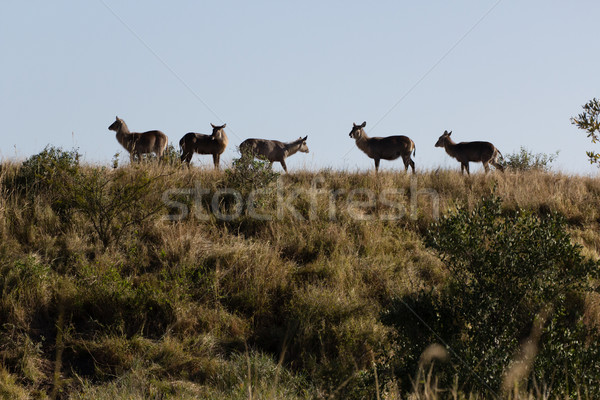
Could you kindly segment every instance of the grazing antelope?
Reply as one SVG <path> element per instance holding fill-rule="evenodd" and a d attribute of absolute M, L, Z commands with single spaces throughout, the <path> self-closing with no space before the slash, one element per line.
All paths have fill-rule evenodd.
<path fill-rule="evenodd" d="M 402 157 L 406 172 L 411 166 L 413 174 L 415 171 L 415 166 L 414 162 L 411 158 L 411 154 L 416 155 L 416 148 L 414 142 L 409 138 L 403 135 L 384 137 L 368 137 L 364 130 L 366 123 L 365 121 L 360 125 L 353 123 L 353 127 L 349 135 L 350 137 L 355 139 L 357 147 L 365 153 L 369 157 L 374 159 L 376 171 L 377 173 L 381 159 L 388 160 L 393 160 Z"/>
<path fill-rule="evenodd" d="M 306 143 L 307 137 L 306 135 L 303 139 L 302 137 L 292 142 L 286 143 L 277 140 L 255 139 L 247 139 L 238 146 L 243 157 L 263 157 L 270 161 L 270 167 L 276 161 L 280 162 L 285 172 L 287 173 L 287 167 L 285 161 L 285 159 L 299 151 L 305 153 L 310 153 Z"/>
<path fill-rule="evenodd" d="M 154 153 L 160 158 L 161 158 L 168 142 L 168 138 L 163 132 L 156 130 L 149 131 L 141 133 L 130 132 L 124 121 L 117 116 L 115 121 L 108 128 L 108 129 L 116 132 L 116 138 L 121 145 L 130 153 L 130 161 L 133 162 L 136 155 L 140 161 L 141 159 L 141 155 L 144 154 Z"/>
<path fill-rule="evenodd" d="M 481 141 L 455 143 L 451 138 L 452 131 L 445 131 L 439 138 L 434 147 L 444 147 L 447 154 L 456 159 L 461 163 L 461 174 L 465 169 L 470 176 L 469 166 L 469 162 L 482 162 L 486 173 L 489 171 L 489 162 L 498 169 L 503 172 L 504 168 L 498 161 L 498 156 L 503 156 L 500 152 L 492 143 Z"/>
<path fill-rule="evenodd" d="M 189 164 L 194 153 L 203 154 L 212 154 L 213 158 L 214 167 L 218 169 L 219 167 L 220 156 L 224 151 L 228 144 L 228 138 L 224 130 L 227 125 L 217 126 L 211 123 L 213 130 L 211 135 L 190 132 L 183 136 L 179 142 L 180 147 L 182 152 L 181 157 L 181 161 Z"/>

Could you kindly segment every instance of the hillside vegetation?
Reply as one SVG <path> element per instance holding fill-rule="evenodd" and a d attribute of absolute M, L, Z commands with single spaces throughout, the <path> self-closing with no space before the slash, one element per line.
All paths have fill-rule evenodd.
<path fill-rule="evenodd" d="M 262 162 L 238 163 L 225 172 L 153 163 L 110 167 L 80 164 L 77 153 L 50 148 L 22 163 L 3 163 L 0 172 L 0 398 L 120 399 L 240 399 L 561 398 L 598 398 L 600 394 L 600 299 L 598 292 L 600 241 L 600 181 L 594 178 L 539 171 L 462 175 L 457 171 L 425 171 L 412 175 L 397 172 L 297 171 L 282 176 L 267 169 Z"/>

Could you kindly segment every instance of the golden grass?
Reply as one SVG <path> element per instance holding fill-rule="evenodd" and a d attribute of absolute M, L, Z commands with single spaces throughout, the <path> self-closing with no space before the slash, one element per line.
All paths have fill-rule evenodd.
<path fill-rule="evenodd" d="M 587 256 L 598 258 L 600 251 L 600 181 L 595 178 L 544 172 L 515 172 L 465 175 L 445 170 L 419 172 L 416 176 L 393 172 L 350 172 L 326 170 L 322 171 L 294 171 L 270 186 L 287 194 L 295 190 L 300 193 L 294 204 L 304 219 L 298 220 L 288 213 L 277 217 L 275 195 L 269 197 L 265 210 L 273 215 L 270 221 L 257 221 L 245 215 L 234 221 L 224 222 L 212 216 L 206 221 L 192 216 L 176 223 L 157 217 L 135 228 L 120 240 L 104 248 L 94 240 L 93 230 L 87 218 L 77 213 L 66 226 L 53 207 L 51 193 L 39 193 L 33 200 L 20 197 L 6 185 L 0 186 L 0 265 L 6 269 L 5 281 L 21 264 L 34 271 L 15 293 L 4 288 L 1 312 L 19 332 L 3 328 L 0 346 L 10 368 L 0 370 L 0 392 L 16 398 L 26 398 L 47 381 L 45 363 L 51 362 L 54 349 L 39 336 L 55 334 L 57 287 L 68 288 L 69 307 L 63 372 L 71 398 L 161 398 L 166 395 L 181 398 L 247 398 L 251 387 L 255 398 L 327 398 L 359 372 L 371 370 L 373 359 L 383 354 L 391 333 L 380 321 L 380 314 L 388 300 L 443 285 L 447 274 L 436 254 L 426 249 L 420 236 L 436 218 L 432 192 L 437 196 L 441 215 L 460 207 L 475 205 L 480 199 L 493 193 L 503 198 L 505 209 L 521 208 L 542 214 L 554 211 L 566 216 L 573 239 L 582 245 Z M 227 173 L 210 169 L 177 168 L 151 163 L 122 167 L 128 174 L 142 168 L 161 181 L 161 188 L 208 188 L 212 193 L 227 184 Z M 485 398 L 479 394 L 462 394 L 454 387 L 442 391 L 424 366 L 413 394 L 400 393 L 398 382 L 390 379 L 383 390 L 369 392 L 384 399 Z M 93 355 L 102 373 L 90 377 L 68 348 Z M 375 204 L 347 208 L 348 194 L 357 188 L 375 196 Z M 587 322 L 600 325 L 600 308 L 597 296 L 589 295 L 586 307 Z M 4 163 L 0 172 L 0 182 L 8 182 L 18 171 L 18 164 Z M 511 393 L 509 399 L 547 398 L 541 393 Z M 124 308 L 97 311 L 86 302 L 107 301 L 106 306 Z M 45 327 L 31 327 L 34 317 L 44 313 Z M 274 371 L 286 372 L 285 383 L 275 384 Z M 386 192 L 400 209 L 379 202 Z M 402 211 L 405 215 L 395 220 L 384 220 L 380 217 Z M 269 355 L 248 354 L 247 343 Z M 314 379 L 304 393 L 300 388 L 306 376 Z M 148 325 L 155 322 L 157 331 L 145 336 Z M 10 341 L 17 338 L 25 350 L 19 351 Z M 337 371 L 341 375 L 322 378 L 327 371 Z M 284 365 L 273 362 L 285 351 Z M 138 313 L 145 326 L 134 325 Z M 251 358 L 252 367 L 248 373 L 247 360 L 238 355 Z M 338 191 L 332 204 L 330 192 Z M 83 165 L 84 170 L 99 166 Z M 236 390 L 225 387 L 234 383 Z M 210 204 L 210 194 L 203 204 Z"/>

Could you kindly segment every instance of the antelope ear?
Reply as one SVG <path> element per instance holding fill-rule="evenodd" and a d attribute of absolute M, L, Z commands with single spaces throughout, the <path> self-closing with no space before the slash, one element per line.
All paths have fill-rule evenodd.
<path fill-rule="evenodd" d="M 221 128 L 221 129 L 225 128 L 227 124 L 226 123 L 222 125 Z"/>
<path fill-rule="evenodd" d="M 448 132 L 448 136 L 449 136 L 453 133 L 452 132 L 453 131 Z"/>
<path fill-rule="evenodd" d="M 361 126 L 363 129 L 366 125 L 366 121 L 364 121 L 361 125 Z"/>
<path fill-rule="evenodd" d="M 303 140 L 304 141 L 306 141 L 308 136 L 308 135 L 304 137 Z"/>
<path fill-rule="evenodd" d="M 214 124 L 210 123 L 211 127 L 216 128 L 216 126 Z"/>
<path fill-rule="evenodd" d="M 356 127 L 357 126 L 356 123 L 353 122 L 353 126 Z"/>
<path fill-rule="evenodd" d="M 120 117 L 116 116 L 116 120 L 119 120 L 119 118 Z"/>

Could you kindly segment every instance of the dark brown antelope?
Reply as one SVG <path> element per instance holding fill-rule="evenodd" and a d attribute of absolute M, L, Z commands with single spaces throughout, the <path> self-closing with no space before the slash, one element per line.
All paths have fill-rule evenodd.
<path fill-rule="evenodd" d="M 219 126 L 217 126 L 211 123 L 213 130 L 211 135 L 190 132 L 183 136 L 179 142 L 182 154 L 181 155 L 181 161 L 189 164 L 194 153 L 203 154 L 212 154 L 213 158 L 214 167 L 219 168 L 220 155 L 224 152 L 228 144 L 228 138 L 224 130 L 226 124 Z"/>
<path fill-rule="evenodd" d="M 416 148 L 414 142 L 409 138 L 403 135 L 384 137 L 368 137 L 364 130 L 366 123 L 365 121 L 360 125 L 353 123 L 353 127 L 349 135 L 350 137 L 355 139 L 357 147 L 365 153 L 369 157 L 374 159 L 376 171 L 378 170 L 381 159 L 388 160 L 393 160 L 402 157 L 406 172 L 411 166 L 413 174 L 415 171 L 415 166 L 414 162 L 411 158 L 411 153 L 416 155 Z"/>
<path fill-rule="evenodd" d="M 455 143 L 451 138 L 452 131 L 445 131 L 439 138 L 434 147 L 444 147 L 447 154 L 456 159 L 461 163 L 461 174 L 465 169 L 470 176 L 469 166 L 469 162 L 482 162 L 486 173 L 489 171 L 489 163 L 501 171 L 504 171 L 504 167 L 498 162 L 498 157 L 502 155 L 498 149 L 490 142 L 479 141 Z"/>
<path fill-rule="evenodd" d="M 117 116 L 115 121 L 108 128 L 108 129 L 116 132 L 116 138 L 121 145 L 130 153 L 130 159 L 132 163 L 136 155 L 140 161 L 142 154 L 156 153 L 157 157 L 161 158 L 168 142 L 168 138 L 163 132 L 156 130 L 149 131 L 141 133 L 130 132 L 124 121 Z"/>
<path fill-rule="evenodd" d="M 306 143 L 307 137 L 306 135 L 304 138 L 300 138 L 292 142 L 286 143 L 277 140 L 255 139 L 248 139 L 241 143 L 239 147 L 242 157 L 263 157 L 270 161 L 270 167 L 276 161 L 280 162 L 285 172 L 287 173 L 287 167 L 285 161 L 286 158 L 298 152 L 309 153 L 309 150 Z"/>

